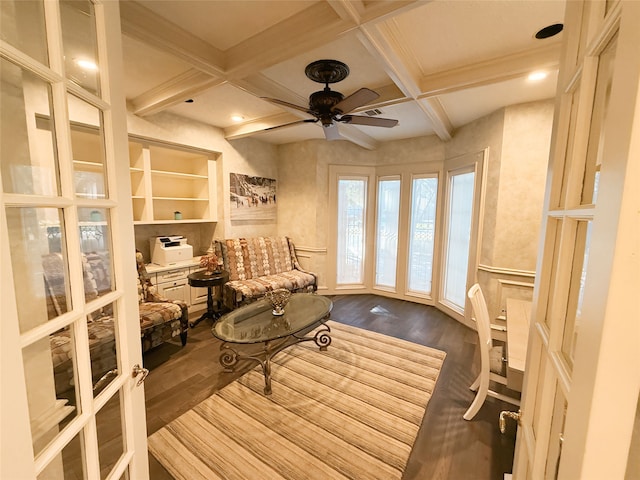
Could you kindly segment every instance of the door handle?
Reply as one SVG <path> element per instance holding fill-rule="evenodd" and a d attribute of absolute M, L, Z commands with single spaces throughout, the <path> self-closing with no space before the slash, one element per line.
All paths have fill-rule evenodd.
<path fill-rule="evenodd" d="M 499 428 L 501 433 L 504 434 L 506 431 L 506 417 L 514 419 L 520 426 L 520 418 L 523 413 L 519 410 L 518 412 L 506 411 L 501 411 L 499 417 Z"/>
<path fill-rule="evenodd" d="M 140 386 L 145 380 L 148 374 L 149 374 L 149 370 L 145 368 L 140 366 L 139 364 L 135 364 L 132 370 L 132 378 L 136 378 L 140 373 L 142 373 L 142 377 L 137 381 L 136 386 Z"/>

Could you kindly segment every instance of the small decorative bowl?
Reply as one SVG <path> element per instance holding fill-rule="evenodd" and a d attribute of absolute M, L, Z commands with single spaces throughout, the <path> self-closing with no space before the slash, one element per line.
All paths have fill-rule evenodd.
<path fill-rule="evenodd" d="M 273 309 L 272 312 L 273 315 L 280 316 L 284 314 L 284 309 L 288 302 L 291 296 L 291 292 L 289 290 L 282 288 L 269 291 L 265 294 L 265 298 L 267 298 L 271 304 Z"/>

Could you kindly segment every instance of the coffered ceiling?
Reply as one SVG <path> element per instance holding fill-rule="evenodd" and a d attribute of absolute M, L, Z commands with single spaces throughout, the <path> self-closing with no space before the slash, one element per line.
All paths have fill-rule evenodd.
<path fill-rule="evenodd" d="M 372 150 L 385 141 L 434 134 L 446 141 L 454 136 L 456 128 L 508 105 L 554 97 L 562 34 L 538 41 L 534 34 L 542 28 L 563 21 L 564 0 L 455 0 L 433 1 L 396 0 L 227 0 L 219 1 L 191 0 L 121 1 L 126 96 L 130 110 L 141 117 L 165 111 L 223 128 L 227 140 L 250 136 L 275 144 L 325 137 L 321 123 L 307 123 L 265 131 L 264 129 L 308 118 L 306 113 L 266 101 L 262 97 L 274 98 L 307 108 L 309 95 L 325 87 L 305 76 L 305 65 L 320 59 L 336 59 L 350 66 L 348 78 L 329 86 L 347 96 L 365 86 L 381 95 L 376 100 L 355 110 L 354 114 L 398 119 L 399 124 L 392 128 L 338 124 L 340 137 Z M 538 69 L 550 74 L 538 82 L 528 81 L 527 76 Z M 232 119 L 235 114 L 243 118 L 238 123 Z"/>

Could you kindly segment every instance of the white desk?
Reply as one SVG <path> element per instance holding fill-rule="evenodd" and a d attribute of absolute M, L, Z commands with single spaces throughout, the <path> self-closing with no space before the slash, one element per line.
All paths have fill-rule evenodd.
<path fill-rule="evenodd" d="M 529 332 L 529 326 L 532 302 L 518 299 L 507 298 L 506 303 L 507 309 L 506 313 L 507 331 L 507 387 L 513 390 L 521 391 L 525 365 Z"/>

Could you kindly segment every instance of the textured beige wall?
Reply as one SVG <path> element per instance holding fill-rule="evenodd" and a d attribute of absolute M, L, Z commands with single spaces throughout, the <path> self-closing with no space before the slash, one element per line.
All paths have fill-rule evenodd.
<path fill-rule="evenodd" d="M 504 135 L 500 173 L 500 182 L 496 231 L 494 239 L 494 255 L 492 261 L 493 266 L 535 271 L 535 269 L 544 194 L 551 137 L 554 105 L 552 101 L 529 103 L 505 108 Z"/>

